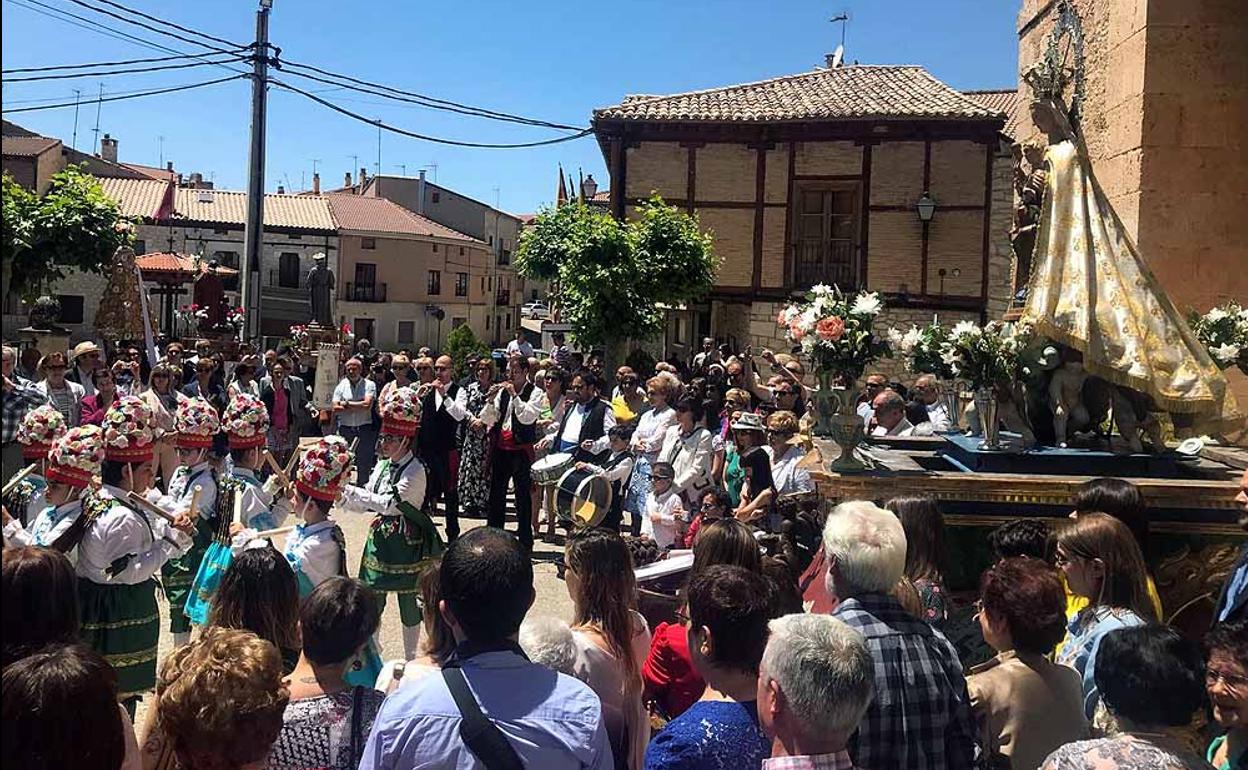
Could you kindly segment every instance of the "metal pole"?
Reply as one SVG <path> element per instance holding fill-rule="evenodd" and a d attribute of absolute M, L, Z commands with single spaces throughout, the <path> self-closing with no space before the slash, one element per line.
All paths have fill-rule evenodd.
<path fill-rule="evenodd" d="M 79 105 L 81 92 L 79 89 L 75 89 L 75 108 L 73 130 L 71 142 L 71 148 L 76 150 L 76 137 L 78 129 L 79 111 Z"/>
<path fill-rule="evenodd" d="M 244 262 L 241 278 L 241 291 L 246 317 L 243 339 L 257 339 L 260 331 L 261 260 L 262 256 L 266 120 L 267 72 L 269 46 L 268 41 L 268 26 L 271 0 L 262 0 L 261 7 L 257 10 L 255 47 L 253 53 L 252 113 L 250 131 L 249 175 L 245 237 Z"/>

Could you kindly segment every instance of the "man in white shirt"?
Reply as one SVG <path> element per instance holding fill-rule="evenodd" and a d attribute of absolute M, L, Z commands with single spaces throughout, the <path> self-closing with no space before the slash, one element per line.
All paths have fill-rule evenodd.
<path fill-rule="evenodd" d="M 521 327 L 517 327 L 515 339 L 508 343 L 506 350 L 508 357 L 516 355 L 523 356 L 526 360 L 532 357 L 534 352 L 533 346 L 525 338 L 525 330 Z"/>
<path fill-rule="evenodd" d="M 64 417 L 68 428 L 77 427 L 81 421 L 81 404 L 85 394 L 83 386 L 67 379 L 66 374 L 68 367 L 65 354 L 59 350 L 46 355 L 40 363 L 40 369 L 46 378 L 34 386 Z"/>
<path fill-rule="evenodd" d="M 570 381 L 568 394 L 574 403 L 573 407 L 566 410 L 561 423 L 555 435 L 552 451 L 573 453 L 578 461 L 600 462 L 606 459 L 610 449 L 607 433 L 617 424 L 614 413 L 610 406 L 600 398 L 601 383 L 591 371 L 577 372 Z"/>
<path fill-rule="evenodd" d="M 482 419 L 490 426 L 493 436 L 493 454 L 491 458 L 491 482 L 487 518 L 488 526 L 504 529 L 506 495 L 509 481 L 514 488 L 519 541 L 528 551 L 532 551 L 533 541 L 532 520 L 531 471 L 533 446 L 536 442 L 536 423 L 540 414 L 544 392 L 528 380 L 530 366 L 527 358 L 517 355 L 508 360 L 507 371 L 508 379 L 503 382 L 493 400 L 495 409 L 491 420 Z"/>
<path fill-rule="evenodd" d="M 891 390 L 884 390 L 875 397 L 872 403 L 876 425 L 871 434 L 873 436 L 903 437 L 912 435 L 915 426 L 905 417 L 905 403 L 899 394 Z"/>
<path fill-rule="evenodd" d="M 349 442 L 358 438 L 356 449 L 356 466 L 357 480 L 364 481 L 370 476 L 375 457 L 376 430 L 373 425 L 372 406 L 377 394 L 376 385 L 373 381 L 362 376 L 363 364 L 359 358 L 352 358 L 345 364 L 346 376 L 338 383 L 333 393 L 333 410 L 337 418 L 338 434 Z"/>
<path fill-rule="evenodd" d="M 466 390 L 461 390 L 453 379 L 453 360 L 444 354 L 433 363 L 434 380 L 415 389 L 422 413 L 421 427 L 417 442 L 417 453 L 429 472 L 428 492 L 425 498 L 425 510 L 432 515 L 439 500 L 445 499 L 446 533 L 448 540 L 454 540 L 459 534 L 458 512 L 459 506 L 457 490 L 452 480 L 452 469 L 457 467 L 456 439 L 460 423 L 468 416 Z"/>
<path fill-rule="evenodd" d="M 863 419 L 865 429 L 870 430 L 873 417 L 873 401 L 880 392 L 887 387 L 887 377 L 882 374 L 874 373 L 867 375 L 863 399 L 858 405 L 856 411 Z"/>
<path fill-rule="evenodd" d="M 942 433 L 951 430 L 952 418 L 945 405 L 940 399 L 940 386 L 935 376 L 930 374 L 923 374 L 916 380 L 914 388 L 915 399 L 926 408 L 931 433 Z"/>

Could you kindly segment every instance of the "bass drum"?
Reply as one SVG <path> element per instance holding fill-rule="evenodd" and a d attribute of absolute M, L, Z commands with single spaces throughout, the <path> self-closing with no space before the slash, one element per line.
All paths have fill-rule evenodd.
<path fill-rule="evenodd" d="M 587 470 L 580 470 L 573 468 L 563 474 L 558 483 L 556 497 L 556 507 L 561 524 L 574 529 L 596 526 L 602 522 L 608 512 L 612 502 L 612 489 L 609 482 Z"/>
<path fill-rule="evenodd" d="M 569 453 L 552 453 L 535 461 L 531 467 L 531 477 L 538 485 L 552 485 L 557 483 L 562 476 L 574 463 L 574 456 Z"/>

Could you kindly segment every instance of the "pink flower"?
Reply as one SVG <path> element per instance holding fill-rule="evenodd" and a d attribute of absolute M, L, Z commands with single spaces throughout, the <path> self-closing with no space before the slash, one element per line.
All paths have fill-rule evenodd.
<path fill-rule="evenodd" d="M 820 338 L 826 341 L 838 341 L 842 336 L 845 330 L 844 320 L 837 316 L 828 316 L 818 321 L 816 325 L 816 331 Z"/>
<path fill-rule="evenodd" d="M 781 310 L 777 316 L 777 325 L 782 326 L 786 325 L 786 310 Z"/>
<path fill-rule="evenodd" d="M 789 334 L 791 339 L 795 342 L 799 342 L 805 337 L 805 332 L 796 321 L 789 325 Z"/>

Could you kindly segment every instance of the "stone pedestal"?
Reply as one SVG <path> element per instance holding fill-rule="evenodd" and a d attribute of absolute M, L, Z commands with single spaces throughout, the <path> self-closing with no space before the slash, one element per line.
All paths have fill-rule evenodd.
<path fill-rule="evenodd" d="M 27 326 L 18 331 L 20 340 L 30 341 L 43 357 L 52 352 L 68 353 L 70 333 L 68 329 L 57 327 L 42 329 Z"/>

